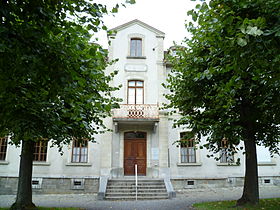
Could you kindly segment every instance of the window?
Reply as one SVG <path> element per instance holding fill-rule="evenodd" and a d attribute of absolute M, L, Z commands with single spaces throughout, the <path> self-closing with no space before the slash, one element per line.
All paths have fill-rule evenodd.
<path fill-rule="evenodd" d="M 87 163 L 88 161 L 88 140 L 82 140 L 80 141 L 76 139 L 74 140 L 73 141 L 72 158 L 72 162 L 77 163 Z"/>
<path fill-rule="evenodd" d="M 181 133 L 180 134 L 180 149 L 181 163 L 196 163 L 196 155 L 195 144 L 195 140 L 194 138 L 186 139 L 186 137 L 188 134 L 188 132 L 183 132 Z"/>
<path fill-rule="evenodd" d="M 130 43 L 130 56 L 133 57 L 141 57 L 142 55 L 142 39 L 140 38 L 131 38 Z"/>
<path fill-rule="evenodd" d="M 46 161 L 47 153 L 47 147 L 48 141 L 43 140 L 41 141 L 36 142 L 35 141 L 34 146 L 33 161 Z"/>
<path fill-rule="evenodd" d="M 128 104 L 143 104 L 144 102 L 144 82 L 142 81 L 135 80 L 132 80 L 128 81 Z"/>
<path fill-rule="evenodd" d="M 268 163 L 272 161 L 270 153 L 268 148 L 265 148 L 267 147 L 257 145 L 256 147 L 257 153 L 257 159 L 258 163 Z"/>
<path fill-rule="evenodd" d="M 228 147 L 228 140 L 225 138 L 223 138 L 221 142 L 220 159 L 220 163 L 233 163 L 234 161 L 233 151 Z"/>
<path fill-rule="evenodd" d="M 7 137 L 1 137 L 0 140 L 0 160 L 4 160 L 6 159 L 7 145 L 8 140 Z"/>

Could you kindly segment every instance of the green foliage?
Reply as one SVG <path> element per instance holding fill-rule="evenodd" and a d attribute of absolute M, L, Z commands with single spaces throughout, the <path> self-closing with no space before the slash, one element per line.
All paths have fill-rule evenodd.
<path fill-rule="evenodd" d="M 278 0 L 254 0 L 250 1 L 236 0 L 212 0 L 207 3 L 203 2 L 187 13 L 192 16 L 193 22 L 186 24 L 187 29 L 193 36 L 189 39 L 185 39 L 186 47 L 177 46 L 175 56 L 170 56 L 169 61 L 174 65 L 166 87 L 172 91 L 166 97 L 171 101 L 167 108 L 176 108 L 182 116 L 175 125 L 187 125 L 197 134 L 199 139 L 202 135 L 209 135 L 206 147 L 215 152 L 219 150 L 218 143 L 225 136 L 232 147 L 238 145 L 241 140 L 246 140 L 248 132 L 252 134 L 257 144 L 262 144 L 269 148 L 271 152 L 279 153 L 278 145 L 280 140 L 280 99 L 279 95 L 280 89 L 280 12 L 280 5 Z"/>
<path fill-rule="evenodd" d="M 264 209 L 269 210 L 278 210 L 280 205 L 280 198 L 274 198 L 270 199 L 261 199 L 259 204 L 257 205 L 247 205 L 240 207 L 234 207 L 235 205 L 235 201 L 224 201 L 212 202 L 198 203 L 193 205 L 193 208 L 194 206 L 196 210 L 222 210 L 226 209 L 241 210 L 245 210 L 243 209 L 250 210 L 256 210 L 260 209 L 260 210 Z"/>
<path fill-rule="evenodd" d="M 112 108 L 117 106 L 118 99 L 111 96 L 111 92 L 117 89 L 108 85 L 115 73 L 105 75 L 104 70 L 108 64 L 107 59 L 107 51 L 97 44 L 88 42 L 91 37 L 89 30 L 95 32 L 102 29 L 107 29 L 102 22 L 103 15 L 108 13 L 106 6 L 97 4 L 90 0 L 75 1 L 71 0 L 60 1 L 48 0 L 31 0 L 19 1 L 3 0 L 0 6 L 0 108 L 0 135 L 11 135 L 13 143 L 19 144 L 21 140 L 29 140 L 52 139 L 54 144 L 68 143 L 73 137 L 93 139 L 93 135 L 106 130 L 102 120 L 109 115 Z"/>

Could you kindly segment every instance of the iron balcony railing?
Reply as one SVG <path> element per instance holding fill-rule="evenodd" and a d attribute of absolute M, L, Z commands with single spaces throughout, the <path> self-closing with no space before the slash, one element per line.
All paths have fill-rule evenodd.
<path fill-rule="evenodd" d="M 159 109 L 157 104 L 124 104 L 120 105 L 120 108 L 113 110 L 113 118 L 117 118 L 132 119 L 158 119 L 159 117 Z"/>

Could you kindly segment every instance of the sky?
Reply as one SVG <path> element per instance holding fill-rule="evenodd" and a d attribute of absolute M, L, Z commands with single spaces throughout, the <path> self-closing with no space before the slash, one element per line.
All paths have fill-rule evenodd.
<path fill-rule="evenodd" d="M 105 16 L 103 20 L 106 26 L 110 29 L 123 24 L 132 20 L 137 19 L 165 33 L 164 49 L 168 49 L 172 45 L 174 40 L 179 45 L 184 38 L 184 37 L 189 36 L 185 28 L 185 21 L 190 19 L 187 15 L 187 11 L 195 7 L 198 2 L 194 2 L 190 0 L 136 0 L 136 4 L 131 5 L 127 4 L 126 8 L 122 7 L 120 8 L 118 13 L 113 16 Z M 97 34 L 99 42 L 104 48 L 108 48 L 107 40 L 107 36 L 105 32 L 101 32 Z M 105 4 L 110 8 L 117 3 L 122 3 L 126 0 L 96 0 L 97 3 Z"/>

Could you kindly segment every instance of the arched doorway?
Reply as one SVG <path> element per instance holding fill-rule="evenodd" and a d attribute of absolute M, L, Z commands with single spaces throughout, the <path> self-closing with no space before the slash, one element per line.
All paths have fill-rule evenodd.
<path fill-rule="evenodd" d="M 125 132 L 124 135 L 124 175 L 135 175 L 135 164 L 137 164 L 138 170 L 138 175 L 146 175 L 146 146 L 146 133 L 144 132 Z"/>

